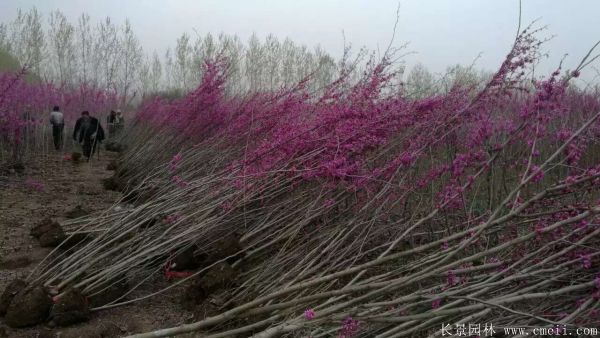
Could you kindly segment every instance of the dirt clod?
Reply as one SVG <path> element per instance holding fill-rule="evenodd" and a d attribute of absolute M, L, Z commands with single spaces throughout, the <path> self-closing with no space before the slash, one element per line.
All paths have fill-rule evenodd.
<path fill-rule="evenodd" d="M 113 160 L 114 161 L 109 162 L 107 166 L 106 165 L 106 170 L 113 171 L 117 170 L 118 166 L 117 162 Z"/>
<path fill-rule="evenodd" d="M 242 250 L 242 246 L 240 242 L 240 238 L 239 234 L 233 233 L 225 236 L 220 239 L 214 243 L 210 245 L 208 252 L 205 253 L 207 257 L 203 263 L 204 266 L 212 264 L 217 261 L 227 258 L 227 262 L 231 264 L 241 257 L 243 255 L 237 253 Z"/>
<path fill-rule="evenodd" d="M 50 316 L 55 325 L 60 326 L 65 326 L 88 320 L 89 311 L 87 299 L 83 296 L 79 290 L 75 289 L 70 289 L 61 296 L 55 303 L 51 311 Z"/>
<path fill-rule="evenodd" d="M 41 247 L 54 247 L 60 244 L 64 240 L 66 239 L 66 235 L 63 230 L 59 223 L 54 221 L 49 218 L 47 218 L 36 224 L 31 230 L 30 233 L 31 236 L 38 238 Z"/>
<path fill-rule="evenodd" d="M 59 226 L 55 226 L 41 235 L 40 235 L 38 239 L 41 247 L 56 247 L 67 238 L 67 237 L 62 228 L 57 222 L 56 224 Z"/>
<path fill-rule="evenodd" d="M 89 234 L 85 233 L 74 233 L 70 235 L 66 238 L 66 239 L 62 244 L 60 248 L 61 249 L 65 250 L 69 250 L 87 243 L 93 239 L 93 236 Z"/>
<path fill-rule="evenodd" d="M 0 316 L 4 316 L 6 313 L 9 306 L 16 294 L 22 291 L 27 285 L 25 281 L 17 278 L 8 284 L 0 297 Z"/>
<path fill-rule="evenodd" d="M 97 307 L 109 304 L 118 299 L 125 294 L 128 290 L 128 284 L 126 280 L 120 280 L 111 285 L 107 288 L 99 293 L 89 297 L 89 304 L 91 308 Z"/>
<path fill-rule="evenodd" d="M 14 163 L 8 166 L 8 169 L 12 171 L 20 174 L 24 172 L 25 168 L 25 167 L 24 163 L 20 162 L 16 162 L 18 163 Z"/>
<path fill-rule="evenodd" d="M 15 269 L 22 268 L 27 266 L 32 263 L 29 255 L 23 254 L 16 254 L 3 257 L 0 261 L 0 269 L 10 270 Z"/>
<path fill-rule="evenodd" d="M 53 228 L 60 227 L 59 223 L 56 222 L 49 218 L 45 218 L 34 226 L 31 230 L 30 233 L 31 236 L 38 238 L 44 233 L 52 229 Z"/>
<path fill-rule="evenodd" d="M 212 267 L 203 275 L 196 279 L 187 288 L 184 296 L 185 296 L 183 303 L 186 308 L 190 308 L 194 304 L 200 304 L 212 293 L 230 284 L 235 283 L 238 273 L 231 265 L 225 262 L 221 262 Z"/>
<path fill-rule="evenodd" d="M 177 254 L 172 260 L 170 269 L 177 271 L 191 270 L 197 268 L 202 264 L 202 260 L 198 259 L 195 254 L 196 246 L 192 246 Z"/>
<path fill-rule="evenodd" d="M 77 205 L 76 207 L 66 213 L 66 218 L 71 219 L 79 218 L 85 216 L 89 215 L 89 211 L 85 210 L 81 205 Z"/>
<path fill-rule="evenodd" d="M 103 179 L 102 182 L 104 189 L 111 191 L 124 191 L 125 189 L 125 184 L 122 179 L 115 175 L 108 178 Z"/>
<path fill-rule="evenodd" d="M 232 268 L 231 265 L 225 262 L 222 262 L 217 264 L 208 270 L 199 280 L 199 286 L 209 294 L 227 285 L 228 284 L 233 283 L 238 274 L 237 271 Z"/>
<path fill-rule="evenodd" d="M 121 152 L 125 150 L 126 148 L 124 144 L 114 141 L 110 141 L 105 144 L 105 148 L 107 151 L 116 152 Z"/>
<path fill-rule="evenodd" d="M 42 323 L 47 320 L 53 302 L 46 292 L 42 287 L 36 287 L 32 289 L 25 289 L 15 295 L 7 310 L 5 320 L 6 324 L 14 328 L 31 326 Z"/>

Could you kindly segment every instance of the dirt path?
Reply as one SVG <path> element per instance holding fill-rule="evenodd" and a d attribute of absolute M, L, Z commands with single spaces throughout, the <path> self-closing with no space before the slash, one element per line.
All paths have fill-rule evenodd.
<path fill-rule="evenodd" d="M 67 219 L 68 212 L 79 206 L 85 213 L 103 210 L 112 205 L 119 199 L 120 193 L 103 190 L 101 180 L 112 175 L 111 171 L 106 170 L 106 165 L 116 156 L 103 152 L 100 160 L 96 160 L 90 164 L 86 163 L 77 164 L 64 160 L 62 155 L 57 154 L 42 157 L 28 164 L 22 173 L 13 173 L 7 176 L 0 174 L 0 293 L 7 284 L 17 277 L 25 277 L 52 249 L 41 248 L 35 239 L 28 234 L 33 225 L 45 218 L 50 217 L 60 222 Z M 177 293 L 167 295 L 133 305 L 93 314 L 89 321 L 70 328 L 50 328 L 42 326 L 20 330 L 9 329 L 0 318 L 0 337 L 119 337 L 129 334 L 181 324 L 190 319 L 190 315 L 173 304 L 178 304 Z"/>

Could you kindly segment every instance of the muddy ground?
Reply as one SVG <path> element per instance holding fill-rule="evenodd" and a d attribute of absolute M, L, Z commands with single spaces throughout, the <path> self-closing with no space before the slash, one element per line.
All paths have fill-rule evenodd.
<path fill-rule="evenodd" d="M 16 277 L 26 277 L 45 256 L 49 253 L 51 249 L 41 248 L 35 239 L 29 235 L 31 227 L 44 218 L 51 217 L 59 222 L 65 220 L 68 212 L 79 206 L 86 212 L 91 212 L 106 209 L 119 199 L 120 193 L 103 190 L 101 180 L 112 175 L 111 171 L 106 170 L 107 164 L 117 155 L 103 152 L 99 160 L 95 159 L 91 164 L 85 163 L 76 164 L 63 158 L 64 154 L 54 154 L 42 156 L 25 164 L 23 172 L 13 171 L 0 174 L 0 292 L 4 290 L 5 286 Z M 176 288 L 171 292 L 151 299 L 115 309 L 92 313 L 89 321 L 66 328 L 53 328 L 43 325 L 25 329 L 10 329 L 0 318 L 0 337 L 121 337 L 130 334 L 179 325 L 192 321 L 192 313 L 183 309 L 181 305 L 181 289 Z M 152 287 L 157 288 L 166 285 L 167 281 L 157 280 Z"/>

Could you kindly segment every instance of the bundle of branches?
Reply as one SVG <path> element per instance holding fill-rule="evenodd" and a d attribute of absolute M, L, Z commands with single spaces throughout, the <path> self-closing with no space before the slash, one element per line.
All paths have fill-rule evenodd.
<path fill-rule="evenodd" d="M 254 334 L 258 337 L 303 334 L 318 336 L 365 334 L 387 337 L 439 334 L 440 324 L 493 321 L 495 326 L 595 325 L 600 284 L 593 271 L 598 262 L 597 204 L 600 170 L 597 151 L 598 98 L 569 89 L 568 83 L 588 62 L 589 54 L 575 71 L 553 73 L 548 79 L 523 87 L 527 67 L 535 62 L 539 43 L 527 29 L 519 37 L 501 68 L 483 88 L 457 87 L 441 95 L 413 101 L 389 90 L 394 74 L 386 71 L 389 58 L 373 63 L 360 82 L 350 86 L 343 75 L 315 98 L 301 84 L 290 90 L 238 100 L 222 96 L 223 73 L 209 64 L 203 84 L 187 98 L 171 103 L 153 102 L 130 133 L 136 137 L 122 159 L 119 173 L 136 205 L 131 211 L 110 210 L 76 229 L 95 234 L 73 251 L 48 257 L 28 279 L 30 285 L 43 284 L 59 295 L 74 287 L 90 298 L 98 295 L 127 279 L 126 293 L 94 306 L 95 311 L 146 299 L 179 284 L 208 275 L 212 267 L 229 262 L 238 275 L 218 313 L 193 324 L 139 335 L 152 338 L 203 329 L 211 337 Z M 139 295 L 140 286 L 153 280 L 190 249 L 200 262 L 187 277 L 161 290 Z M 234 235 L 236 244 L 223 250 L 221 239 Z"/>

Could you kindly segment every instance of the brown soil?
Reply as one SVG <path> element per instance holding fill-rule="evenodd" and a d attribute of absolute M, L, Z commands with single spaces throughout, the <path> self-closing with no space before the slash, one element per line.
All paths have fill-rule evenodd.
<path fill-rule="evenodd" d="M 26 163 L 22 173 L 13 171 L 7 176 L 0 173 L 0 262 L 6 258 L 17 260 L 13 265 L 0 267 L 0 294 L 5 290 L 6 286 L 17 278 L 25 278 L 46 255 L 50 252 L 51 248 L 41 248 L 38 240 L 29 234 L 31 229 L 45 219 L 49 218 L 60 223 L 72 215 L 70 211 L 81 209 L 91 213 L 108 208 L 122 195 L 118 192 L 105 190 L 102 185 L 102 180 L 112 176 L 113 172 L 106 170 L 107 164 L 114 160 L 117 154 L 103 152 L 99 161 L 95 159 L 91 164 L 85 163 L 76 164 L 63 160 L 63 154 L 55 154 L 42 157 Z M 183 310 L 180 304 L 183 288 L 174 288 L 167 293 L 144 301 L 125 306 L 104 311 L 91 312 L 87 321 L 64 328 L 52 328 L 45 324 L 23 329 L 14 329 L 7 327 L 4 318 L 0 318 L 0 336 L 18 337 L 119 337 L 182 324 L 191 320 L 194 313 Z M 168 282 L 158 277 L 151 289 L 164 287 Z M 32 180 L 43 182 L 43 190 L 28 184 Z"/>

